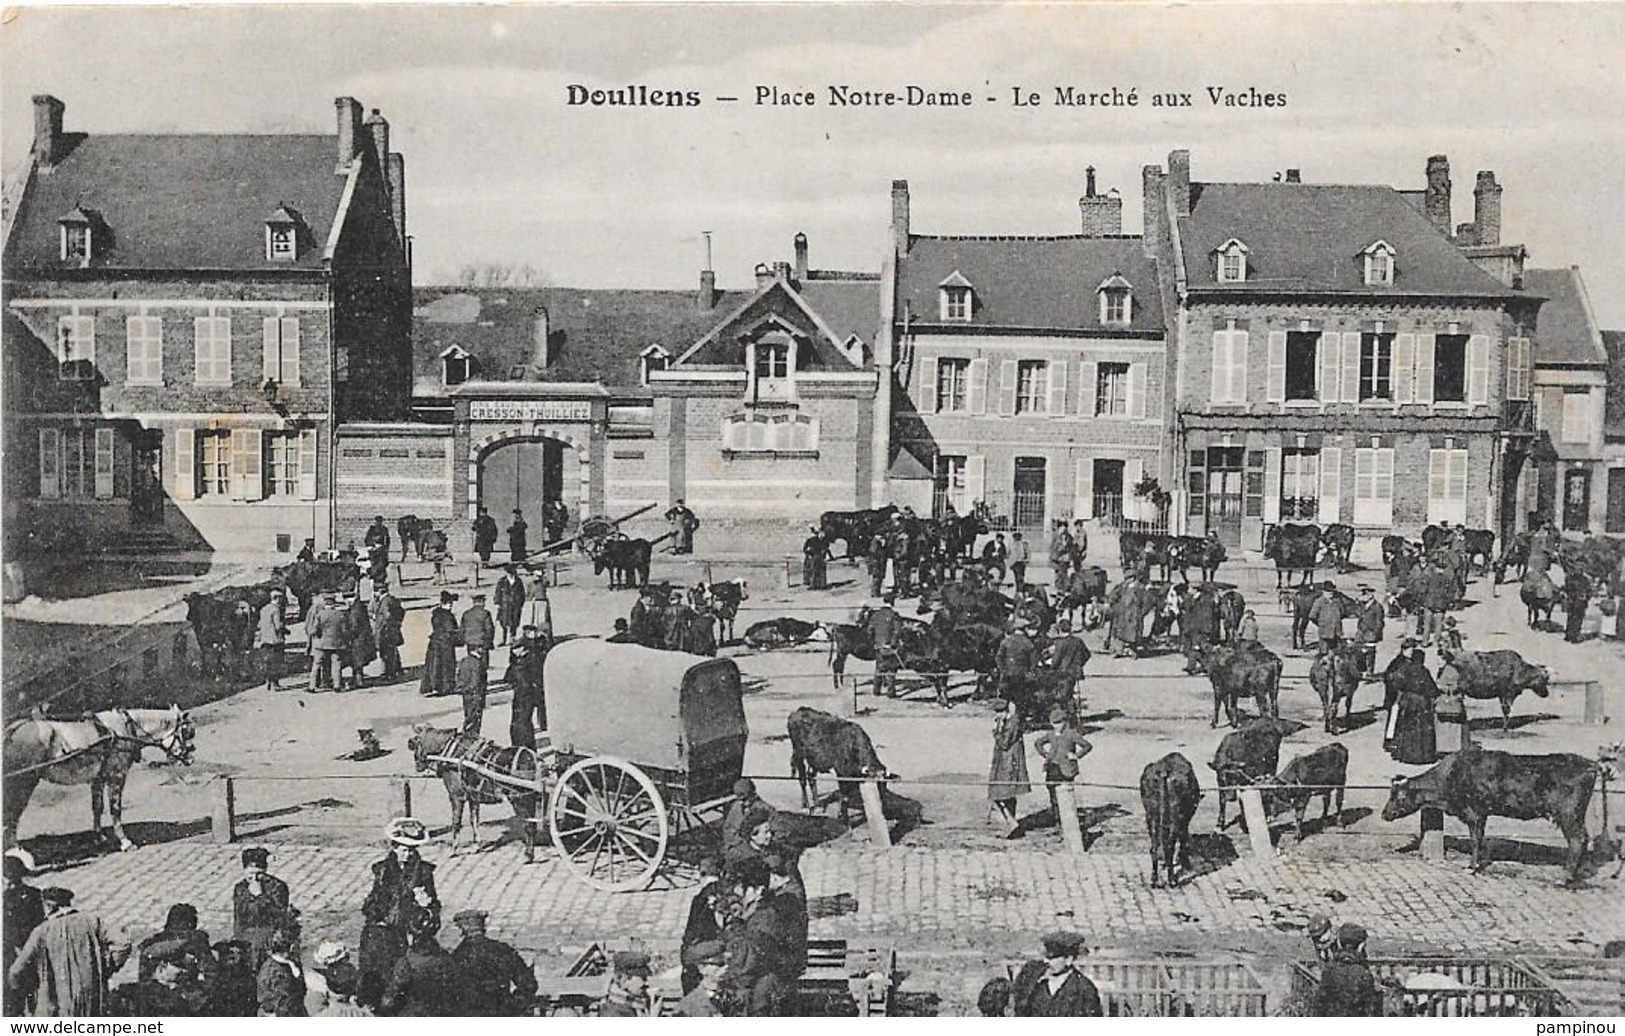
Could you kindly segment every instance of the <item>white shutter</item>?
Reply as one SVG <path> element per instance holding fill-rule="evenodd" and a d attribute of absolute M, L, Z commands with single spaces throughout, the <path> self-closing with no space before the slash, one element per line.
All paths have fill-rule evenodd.
<path fill-rule="evenodd" d="M 1266 459 L 1264 483 L 1263 518 L 1266 524 L 1280 523 L 1280 506 L 1282 459 L 1282 451 L 1278 446 L 1266 449 Z"/>
<path fill-rule="evenodd" d="M 1464 449 L 1449 451 L 1447 492 L 1451 511 L 1450 520 L 1458 524 L 1465 523 L 1468 471 L 1468 451 Z"/>
<path fill-rule="evenodd" d="M 1319 462 L 1320 476 L 1318 521 L 1323 524 L 1331 524 L 1340 521 L 1340 467 L 1341 447 L 1323 447 L 1320 452 Z"/>
<path fill-rule="evenodd" d="M 61 461 L 60 430 L 55 428 L 39 428 L 39 474 L 40 478 L 39 497 L 46 499 L 56 499 L 61 497 Z"/>
<path fill-rule="evenodd" d="M 921 413 L 930 414 L 937 412 L 938 405 L 937 394 L 938 360 L 933 356 L 922 357 L 921 372 L 921 383 L 919 395 Z"/>
<path fill-rule="evenodd" d="M 1001 371 L 997 412 L 1000 416 L 1014 416 L 1016 408 L 1018 362 L 1014 360 L 1003 360 L 1000 366 Z"/>
<path fill-rule="evenodd" d="M 173 432 L 175 463 L 174 498 L 178 500 L 193 500 L 197 494 L 197 475 L 195 457 L 195 431 L 191 428 L 178 428 Z"/>
<path fill-rule="evenodd" d="M 1469 337 L 1467 345 L 1467 402 L 1471 405 L 1485 405 L 1489 402 L 1490 360 L 1488 335 L 1474 334 Z"/>
<path fill-rule="evenodd" d="M 967 456 L 965 463 L 965 493 L 968 504 L 966 509 L 968 514 L 970 507 L 984 499 L 985 485 L 985 457 L 978 455 Z"/>
<path fill-rule="evenodd" d="M 280 341 L 281 349 L 281 375 L 279 380 L 282 384 L 296 386 L 300 384 L 300 339 L 299 320 L 295 317 L 282 317 Z"/>
<path fill-rule="evenodd" d="M 1527 400 L 1530 395 L 1529 375 L 1530 363 L 1530 343 L 1528 338 L 1516 337 L 1508 340 L 1509 369 L 1506 393 L 1508 399 Z"/>
<path fill-rule="evenodd" d="M 1432 405 L 1434 399 L 1435 335 L 1430 333 L 1417 334 L 1417 345 L 1414 402 Z"/>
<path fill-rule="evenodd" d="M 266 317 L 262 319 L 263 337 L 262 378 L 281 382 L 281 357 L 280 334 L 281 320 L 277 317 Z"/>
<path fill-rule="evenodd" d="M 1149 394 L 1147 390 L 1145 363 L 1131 363 L 1128 369 L 1128 388 L 1127 403 L 1128 417 L 1143 419 L 1147 416 L 1147 399 Z"/>
<path fill-rule="evenodd" d="M 1214 403 L 1229 403 L 1231 354 L 1230 331 L 1216 330 L 1213 334 L 1211 356 L 1212 373 L 1211 386 L 1211 396 Z"/>
<path fill-rule="evenodd" d="M 316 430 L 307 428 L 300 431 L 299 436 L 299 497 L 304 500 L 313 500 L 317 498 L 317 445 Z"/>
<path fill-rule="evenodd" d="M 1126 501 L 1134 498 L 1134 488 L 1144 479 L 1144 461 L 1140 459 L 1130 459 L 1125 461 L 1124 472 L 1123 498 Z"/>
<path fill-rule="evenodd" d="M 1079 369 L 1079 389 L 1077 393 L 1077 411 L 1080 416 L 1091 417 L 1096 415 L 1098 404 L 1098 367 L 1096 361 L 1080 360 Z"/>
<path fill-rule="evenodd" d="M 1444 513 L 1444 505 L 1447 489 L 1448 457 L 1449 451 L 1433 448 L 1429 453 L 1428 497 L 1428 522 L 1436 524 Z"/>
<path fill-rule="evenodd" d="M 1058 417 L 1066 416 L 1067 382 L 1068 366 L 1065 361 L 1050 361 L 1048 365 L 1049 390 L 1048 411 L 1050 415 Z"/>
<path fill-rule="evenodd" d="M 1338 402 L 1341 396 L 1339 337 L 1336 332 L 1322 331 L 1318 348 L 1319 366 L 1319 380 L 1317 386 L 1320 400 L 1323 404 Z"/>
<path fill-rule="evenodd" d="M 247 473 L 246 464 L 249 451 L 247 437 L 251 432 L 246 429 L 234 429 L 230 434 L 230 455 L 231 497 L 238 500 L 246 499 L 247 494 Z"/>
<path fill-rule="evenodd" d="M 1414 400 L 1414 390 L 1417 336 L 1413 333 L 1399 333 L 1395 338 L 1392 385 L 1394 399 L 1397 404 L 1408 404 Z"/>
<path fill-rule="evenodd" d="M 248 429 L 243 432 L 242 442 L 243 498 L 250 501 L 263 499 L 265 495 L 265 475 L 263 467 L 264 448 L 263 433 L 257 429 Z"/>
<path fill-rule="evenodd" d="M 1344 332 L 1341 336 L 1341 378 L 1342 382 L 1340 397 L 1343 402 L 1359 402 L 1361 378 L 1360 364 L 1361 358 L 1361 334 L 1357 332 Z"/>
<path fill-rule="evenodd" d="M 110 427 L 95 428 L 94 461 L 94 494 L 97 499 L 111 499 L 114 495 L 114 430 Z"/>
<path fill-rule="evenodd" d="M 1249 335 L 1248 331 L 1232 331 L 1230 337 L 1230 370 L 1231 402 L 1241 403 L 1247 400 L 1247 378 Z"/>
<path fill-rule="evenodd" d="M 1089 458 L 1081 458 L 1075 461 L 1075 487 L 1073 513 L 1074 518 L 1093 518 L 1092 479 L 1093 460 Z"/>
<path fill-rule="evenodd" d="M 989 372 L 989 361 L 984 358 L 972 359 L 969 368 L 966 394 L 967 400 L 967 411 L 973 415 L 983 415 L 986 411 L 986 400 Z"/>
<path fill-rule="evenodd" d="M 1268 348 L 1266 398 L 1268 402 L 1281 403 L 1285 401 L 1287 333 L 1283 331 L 1270 331 L 1268 335 Z"/>

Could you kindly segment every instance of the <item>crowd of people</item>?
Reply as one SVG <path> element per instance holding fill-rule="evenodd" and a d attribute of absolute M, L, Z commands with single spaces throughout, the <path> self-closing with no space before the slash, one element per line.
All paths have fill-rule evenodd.
<path fill-rule="evenodd" d="M 629 643 L 711 657 L 718 653 L 719 604 L 706 584 L 698 583 L 686 593 L 680 588 L 661 583 L 643 585 L 627 620 L 617 620 L 614 634 L 607 639 L 616 643 Z"/>

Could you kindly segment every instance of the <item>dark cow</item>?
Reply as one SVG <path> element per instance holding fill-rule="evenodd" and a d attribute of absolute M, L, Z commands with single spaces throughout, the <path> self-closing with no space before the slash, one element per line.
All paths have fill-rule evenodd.
<path fill-rule="evenodd" d="M 1526 606 L 1527 621 L 1530 629 L 1539 629 L 1551 626 L 1553 610 L 1560 598 L 1560 589 L 1545 571 L 1527 571 L 1519 591 L 1520 598 Z"/>
<path fill-rule="evenodd" d="M 944 548 L 949 561 L 955 563 L 973 557 L 975 542 L 978 536 L 985 534 L 990 530 L 981 515 L 973 514 L 946 518 L 941 521 Z"/>
<path fill-rule="evenodd" d="M 1237 726 L 1237 700 L 1244 695 L 1253 696 L 1261 717 L 1267 715 L 1273 719 L 1278 716 L 1277 701 L 1280 676 L 1283 666 L 1281 658 L 1258 643 L 1249 641 L 1232 645 L 1210 645 L 1202 653 L 1202 660 L 1214 692 L 1214 709 L 1210 728 L 1217 726 L 1221 704 L 1231 727 Z"/>
<path fill-rule="evenodd" d="M 724 644 L 732 640 L 735 632 L 735 622 L 742 602 L 749 599 L 747 582 L 743 577 L 730 580 L 715 582 L 709 585 L 710 609 L 718 620 L 719 636 Z"/>
<path fill-rule="evenodd" d="M 1336 816 L 1339 827 L 1343 826 L 1343 808 L 1349 756 L 1348 748 L 1335 741 L 1306 755 L 1294 758 L 1280 773 L 1274 786 L 1264 796 L 1267 814 L 1273 814 L 1289 806 L 1295 811 L 1295 836 L 1300 842 L 1303 837 L 1303 821 L 1308 804 L 1318 794 L 1322 800 L 1322 820 L 1331 815 L 1332 799 L 1336 797 Z"/>
<path fill-rule="evenodd" d="M 231 586 L 207 593 L 189 593 L 185 595 L 188 622 L 192 628 L 200 650 L 200 666 L 204 676 L 238 674 L 253 647 L 259 611 L 270 601 L 274 584 L 265 583 L 252 586 Z"/>
<path fill-rule="evenodd" d="M 760 650 L 791 647 L 812 641 L 820 636 L 828 636 L 827 630 L 818 624 L 790 617 L 783 617 L 756 622 L 748 627 L 743 636 L 743 642 L 749 647 Z"/>
<path fill-rule="evenodd" d="M 1470 567 L 1476 560 L 1480 574 L 1489 574 L 1494 558 L 1495 533 L 1491 530 L 1483 529 L 1466 529 L 1464 533 L 1464 547 L 1467 560 Z"/>
<path fill-rule="evenodd" d="M 1310 681 L 1322 703 L 1324 730 L 1328 733 L 1335 732 L 1340 702 L 1345 703 L 1345 725 L 1351 724 L 1354 698 L 1361 681 L 1360 649 L 1356 645 L 1344 643 L 1316 658 L 1310 670 Z"/>
<path fill-rule="evenodd" d="M 1181 753 L 1173 752 L 1146 766 L 1140 778 L 1140 795 L 1150 841 L 1152 887 L 1174 887 L 1179 884 L 1177 868 L 1187 872 L 1191 869 L 1189 854 L 1189 827 L 1198 807 L 1202 793 L 1192 764 Z"/>
<path fill-rule="evenodd" d="M 1278 588 L 1284 586 L 1286 577 L 1293 572 L 1301 572 L 1301 583 L 1306 585 L 1312 580 L 1320 552 L 1321 529 L 1313 524 L 1270 525 L 1265 530 L 1262 554 L 1276 563 Z"/>
<path fill-rule="evenodd" d="M 1556 823 L 1568 843 L 1566 867 L 1570 886 L 1577 883 L 1588 839 L 1585 814 L 1600 771 L 1599 764 L 1575 754 L 1521 755 L 1473 747 L 1456 754 L 1414 778 L 1395 778 L 1382 816 L 1387 822 L 1403 818 L 1423 808 L 1438 808 L 1466 824 L 1470 837 L 1474 872 L 1487 866 L 1483 851 L 1487 821 L 1493 815 L 1523 820 L 1546 818 Z"/>
<path fill-rule="evenodd" d="M 1389 534 L 1382 537 L 1380 542 L 1381 552 L 1381 558 L 1385 568 L 1392 564 L 1394 560 L 1404 554 L 1411 544 L 1402 536 Z"/>
<path fill-rule="evenodd" d="M 355 592 L 360 578 L 360 567 L 353 561 L 314 561 L 300 560 L 272 570 L 273 580 L 286 587 L 289 593 L 298 602 L 298 617 L 303 620 L 315 595 L 328 592 L 350 594 Z"/>
<path fill-rule="evenodd" d="M 397 520 L 397 530 L 402 548 L 402 562 L 406 560 L 409 547 L 415 551 L 417 561 L 425 560 L 423 534 L 435 527 L 433 520 L 407 514 Z"/>
<path fill-rule="evenodd" d="M 898 512 L 896 505 L 888 505 L 884 508 L 846 511 L 827 511 L 822 513 L 819 524 L 821 533 L 827 544 L 832 546 L 835 540 L 843 540 L 846 545 L 846 559 L 866 558 L 871 537 L 889 522 L 890 516 Z"/>
<path fill-rule="evenodd" d="M 1154 566 L 1160 569 L 1160 578 L 1164 583 L 1169 580 L 1173 561 L 1170 551 L 1176 537 L 1170 535 L 1124 531 L 1119 534 L 1120 562 L 1124 575 L 1139 570 L 1142 564 L 1147 572 Z"/>
<path fill-rule="evenodd" d="M 997 646 L 1004 635 L 1000 627 L 977 623 L 957 625 L 945 633 L 917 620 L 901 618 L 894 646 L 901 671 L 925 674 L 935 689 L 939 702 L 946 704 L 948 679 L 951 672 L 976 672 L 979 689 L 995 671 Z M 831 624 L 826 627 L 830 640 L 829 662 L 834 686 L 839 687 L 843 677 L 846 658 L 853 657 L 866 661 L 876 660 L 876 650 L 867 627 L 861 624 Z"/>
<path fill-rule="evenodd" d="M 611 589 L 632 588 L 648 584 L 652 550 L 652 544 L 646 538 L 605 540 L 593 558 L 595 575 L 609 571 Z"/>
<path fill-rule="evenodd" d="M 1106 571 L 1098 566 L 1090 565 L 1080 567 L 1069 574 L 1064 587 L 1059 587 L 1056 595 L 1055 606 L 1057 613 L 1065 616 L 1070 620 L 1079 609 L 1086 609 L 1091 602 L 1104 602 L 1107 594 L 1108 580 Z"/>
<path fill-rule="evenodd" d="M 1530 664 L 1514 650 L 1504 649 L 1488 651 L 1451 651 L 1445 648 L 1440 654 L 1446 664 L 1454 669 L 1458 675 L 1456 687 L 1458 693 L 1477 700 L 1499 700 L 1503 714 L 1503 730 L 1509 729 L 1511 707 L 1519 694 L 1526 689 L 1543 698 L 1549 695 L 1549 671 L 1544 667 Z"/>
<path fill-rule="evenodd" d="M 1504 544 L 1502 555 L 1494 562 L 1493 571 L 1495 584 L 1498 585 L 1505 580 L 1506 573 L 1509 568 L 1516 568 L 1519 581 L 1525 578 L 1530 555 L 1531 539 L 1528 532 L 1519 532 L 1514 535 L 1511 540 Z"/>
<path fill-rule="evenodd" d="M 1303 586 L 1294 590 L 1283 593 L 1283 602 L 1289 601 L 1293 619 L 1291 629 L 1291 646 L 1295 649 L 1303 649 L 1307 647 L 1309 618 L 1313 605 L 1325 591 L 1316 586 Z M 1333 590 L 1339 601 L 1345 616 L 1352 616 L 1358 603 L 1341 591 Z"/>
<path fill-rule="evenodd" d="M 1209 765 L 1216 773 L 1219 798 L 1219 831 L 1223 831 L 1227 825 L 1225 814 L 1227 802 L 1236 797 L 1236 789 L 1256 785 L 1260 779 L 1273 778 L 1279 763 L 1280 746 L 1283 734 L 1281 725 L 1270 719 L 1256 719 L 1225 735 Z"/>
<path fill-rule="evenodd" d="M 1012 598 L 992 588 L 975 586 L 964 582 L 954 582 L 943 585 L 939 597 L 940 606 L 951 615 L 955 623 L 980 623 L 992 625 L 1003 625 L 1014 612 L 1015 603 Z"/>
<path fill-rule="evenodd" d="M 1232 589 L 1225 591 L 1219 595 L 1217 606 L 1219 621 L 1219 635 L 1221 643 L 1231 643 L 1233 639 L 1246 610 L 1246 599 L 1240 592 Z"/>
<path fill-rule="evenodd" d="M 1321 544 L 1324 556 L 1339 572 L 1347 572 L 1350 566 L 1350 556 L 1355 538 L 1355 530 L 1350 524 L 1334 523 L 1326 527 L 1321 534 Z"/>
<path fill-rule="evenodd" d="M 839 782 L 843 823 L 848 821 L 852 804 L 861 802 L 857 781 L 872 778 L 892 778 L 878 758 L 870 738 L 859 724 L 811 708 L 799 707 L 788 716 L 787 730 L 791 746 L 790 772 L 799 781 L 804 809 L 811 809 L 818 805 L 817 775 L 831 771 Z"/>
<path fill-rule="evenodd" d="M 1228 558 L 1225 549 L 1216 538 L 1185 536 L 1172 537 L 1168 550 L 1169 561 L 1173 569 L 1181 575 L 1182 580 L 1188 582 L 1188 568 L 1193 566 L 1199 568 L 1202 582 L 1210 582 L 1215 578 L 1218 567 Z"/>

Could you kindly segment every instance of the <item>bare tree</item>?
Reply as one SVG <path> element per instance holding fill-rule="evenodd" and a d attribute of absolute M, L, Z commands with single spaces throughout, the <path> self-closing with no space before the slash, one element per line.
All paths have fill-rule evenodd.
<path fill-rule="evenodd" d="M 458 269 L 455 279 L 457 285 L 467 288 L 527 288 L 544 287 L 551 284 L 551 279 L 544 270 L 531 264 L 491 263 L 468 263 Z"/>

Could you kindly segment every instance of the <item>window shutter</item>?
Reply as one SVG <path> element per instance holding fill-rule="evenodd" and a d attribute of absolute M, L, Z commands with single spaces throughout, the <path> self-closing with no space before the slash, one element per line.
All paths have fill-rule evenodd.
<path fill-rule="evenodd" d="M 1088 458 L 1079 458 L 1075 463 L 1075 487 L 1073 513 L 1074 518 L 1093 518 L 1092 479 L 1093 460 Z"/>
<path fill-rule="evenodd" d="M 39 462 L 40 482 L 39 497 L 46 499 L 56 499 L 61 497 L 61 463 L 60 430 L 55 428 L 40 428 L 39 433 Z"/>
<path fill-rule="evenodd" d="M 1446 492 L 1448 456 L 1449 450 L 1432 449 L 1429 453 L 1428 514 L 1429 523 L 1436 523 L 1444 513 L 1443 504 Z"/>
<path fill-rule="evenodd" d="M 97 499 L 111 499 L 114 495 L 114 430 L 110 427 L 95 428 L 94 459 L 94 494 Z"/>
<path fill-rule="evenodd" d="M 1135 487 L 1144 479 L 1144 461 L 1140 459 L 1125 460 L 1124 474 L 1123 497 L 1125 501 L 1133 498 Z"/>
<path fill-rule="evenodd" d="M 300 430 L 299 437 L 299 494 L 301 499 L 312 500 L 317 499 L 317 443 L 316 430 L 308 428 Z"/>
<path fill-rule="evenodd" d="M 937 389 L 938 365 L 937 358 L 933 356 L 922 357 L 921 372 L 922 381 L 919 395 L 921 412 L 927 414 L 935 413 L 938 408 Z"/>
<path fill-rule="evenodd" d="M 969 366 L 967 392 L 967 411 L 974 415 L 981 415 L 986 413 L 986 396 L 989 373 L 987 358 L 972 359 Z"/>
<path fill-rule="evenodd" d="M 1222 403 L 1229 402 L 1230 379 L 1230 333 L 1226 331 L 1215 331 L 1213 335 L 1211 355 L 1212 374 L 1211 387 L 1211 395 L 1213 403 Z"/>
<path fill-rule="evenodd" d="M 1018 363 L 1014 360 L 1001 361 L 1001 373 L 997 413 L 1003 416 L 1013 416 L 1015 412 L 1017 389 Z"/>
<path fill-rule="evenodd" d="M 1394 350 L 1393 393 L 1395 402 L 1401 404 L 1411 403 L 1414 398 L 1414 390 L 1417 336 L 1413 333 L 1401 333 L 1396 335 Z"/>
<path fill-rule="evenodd" d="M 265 481 L 263 463 L 264 450 L 263 433 L 258 429 L 249 429 L 242 432 L 243 473 L 243 499 L 252 501 L 263 499 L 265 495 Z"/>
<path fill-rule="evenodd" d="M 283 384 L 297 386 L 300 382 L 300 339 L 299 320 L 295 317 L 282 317 L 281 322 L 281 375 L 279 379 Z"/>
<path fill-rule="evenodd" d="M 1321 524 L 1337 523 L 1340 519 L 1340 463 L 1341 449 L 1337 447 L 1323 447 L 1320 452 L 1320 461 L 1319 510 L 1318 519 Z"/>
<path fill-rule="evenodd" d="M 1066 416 L 1067 381 L 1068 367 L 1066 361 L 1050 361 L 1048 365 L 1049 391 L 1048 408 L 1050 415 L 1058 417 Z"/>
<path fill-rule="evenodd" d="M 1098 367 L 1096 361 L 1080 360 L 1079 368 L 1080 374 L 1080 383 L 1077 395 L 1077 410 L 1080 416 L 1093 417 L 1098 413 Z"/>
<path fill-rule="evenodd" d="M 985 457 L 978 455 L 973 455 L 966 458 L 965 467 L 965 493 L 970 505 L 980 502 L 984 499 L 985 485 Z"/>
<path fill-rule="evenodd" d="M 267 317 L 262 320 L 263 334 L 263 349 L 262 376 L 266 379 L 281 381 L 280 318 L 274 317 Z"/>
<path fill-rule="evenodd" d="M 1435 334 L 1422 333 L 1417 335 L 1417 345 L 1414 402 L 1432 405 L 1434 398 Z"/>
<path fill-rule="evenodd" d="M 1509 370 L 1507 394 L 1509 399 L 1527 400 L 1530 396 L 1530 340 L 1524 337 L 1509 338 Z"/>
<path fill-rule="evenodd" d="M 1147 416 L 1147 396 L 1144 363 L 1133 363 L 1129 365 L 1127 379 L 1127 413 L 1129 417 L 1142 419 Z"/>
<path fill-rule="evenodd" d="M 1247 398 L 1247 377 L 1249 333 L 1245 331 L 1233 331 L 1230 335 L 1230 401 L 1237 403 L 1245 402 Z"/>
<path fill-rule="evenodd" d="M 1489 400 L 1490 365 L 1488 335 L 1474 334 L 1469 337 L 1467 348 L 1467 402 L 1471 405 L 1486 405 Z"/>
<path fill-rule="evenodd" d="M 1468 462 L 1468 451 L 1464 449 L 1449 451 L 1447 494 L 1450 500 L 1451 520 L 1459 524 L 1465 523 L 1466 509 Z"/>
<path fill-rule="evenodd" d="M 1268 335 L 1268 360 L 1266 398 L 1267 402 L 1280 403 L 1285 401 L 1287 334 L 1283 331 L 1271 331 Z"/>
<path fill-rule="evenodd" d="M 1339 348 L 1340 338 L 1336 332 L 1325 331 L 1321 334 L 1319 348 L 1319 397 L 1322 403 L 1335 403 L 1341 398 L 1340 377 L 1341 368 Z"/>
<path fill-rule="evenodd" d="M 1265 523 L 1274 524 L 1280 522 L 1280 509 L 1282 454 L 1280 447 L 1272 447 L 1266 450 L 1266 459 L 1264 481 L 1263 516 Z"/>
<path fill-rule="evenodd" d="M 247 438 L 248 429 L 234 429 L 230 435 L 230 445 L 231 497 L 238 500 L 245 499 L 247 495 L 247 474 L 246 463 L 249 450 Z"/>
<path fill-rule="evenodd" d="M 177 428 L 174 432 L 175 478 L 174 483 L 174 497 L 178 500 L 194 500 L 197 494 L 197 476 L 195 458 L 195 433 L 193 428 Z"/>
<path fill-rule="evenodd" d="M 1361 378 L 1360 364 L 1361 358 L 1361 334 L 1357 332 L 1344 332 L 1341 337 L 1341 392 L 1340 397 L 1343 402 L 1359 402 Z"/>

